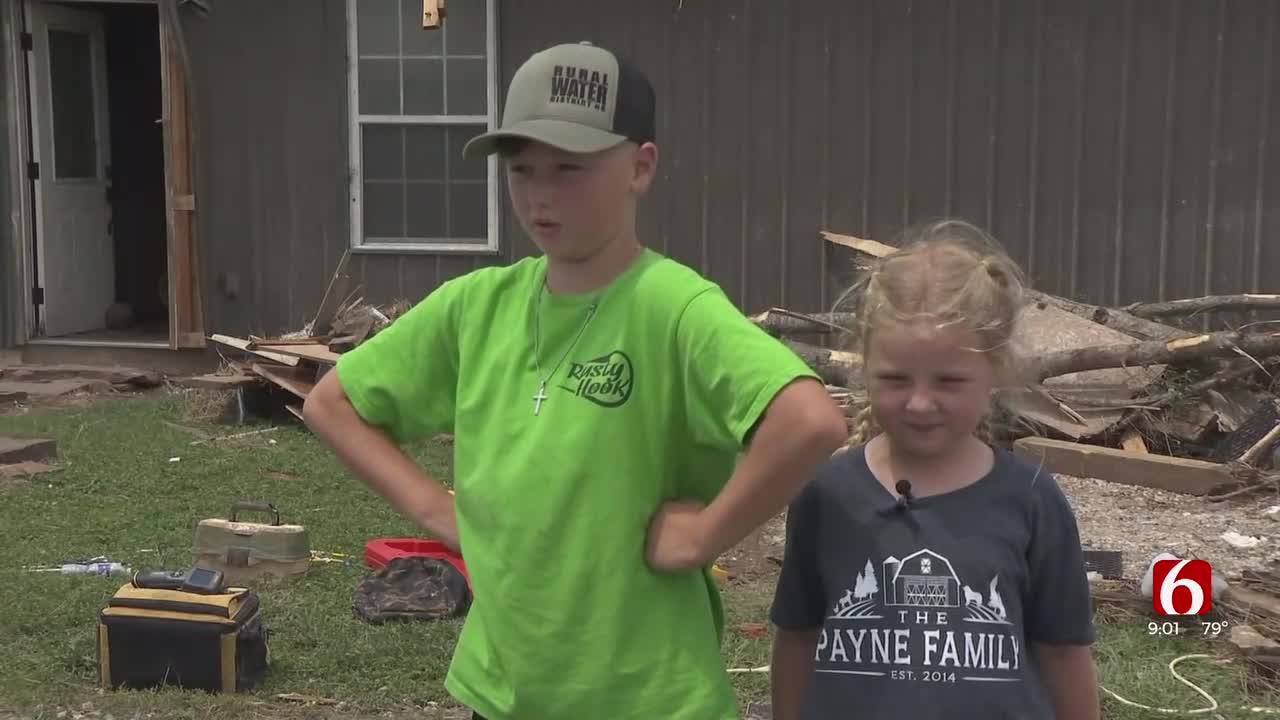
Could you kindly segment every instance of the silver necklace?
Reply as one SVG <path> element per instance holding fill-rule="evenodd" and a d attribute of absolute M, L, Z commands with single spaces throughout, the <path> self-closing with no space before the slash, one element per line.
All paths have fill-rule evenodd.
<path fill-rule="evenodd" d="M 533 396 L 535 416 L 539 415 L 542 403 L 547 399 L 545 392 L 546 385 L 575 346 L 594 316 L 598 305 L 598 300 L 593 301 L 587 311 L 587 318 L 576 334 L 572 342 L 562 355 L 550 372 L 543 377 L 540 362 L 540 311 L 542 300 L 544 284 L 539 286 L 538 300 L 535 309 L 535 344 L 534 355 L 535 365 L 540 382 L 537 394 Z"/>

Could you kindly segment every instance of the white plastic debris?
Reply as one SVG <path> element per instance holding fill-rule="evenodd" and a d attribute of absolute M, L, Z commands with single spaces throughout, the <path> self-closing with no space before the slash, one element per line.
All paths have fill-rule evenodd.
<path fill-rule="evenodd" d="M 1234 547 L 1244 549 L 1255 547 L 1263 541 L 1259 537 L 1245 536 L 1233 531 L 1227 531 L 1222 534 L 1221 538 Z"/>
<path fill-rule="evenodd" d="M 1165 552 L 1154 556 L 1146 569 L 1140 585 L 1140 590 L 1143 596 L 1149 598 L 1153 597 L 1153 571 L 1154 565 L 1157 561 L 1166 559 L 1179 560 L 1183 559 L 1172 554 Z M 1228 587 L 1227 581 L 1215 570 L 1212 575 L 1212 598 L 1217 601 Z"/>

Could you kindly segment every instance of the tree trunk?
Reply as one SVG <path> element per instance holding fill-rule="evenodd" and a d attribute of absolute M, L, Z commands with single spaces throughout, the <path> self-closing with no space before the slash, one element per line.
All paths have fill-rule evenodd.
<path fill-rule="evenodd" d="M 1161 341 L 1150 341 L 1119 345 L 1086 347 L 1053 352 L 1042 357 L 1036 365 L 1036 380 L 1041 381 L 1053 377 L 1084 371 L 1125 367 L 1169 364 L 1201 359 L 1227 357 L 1242 352 L 1251 356 L 1266 356 L 1280 354 L 1280 334 L 1265 334 L 1230 332 L 1219 332 L 1165 342 Z"/>
<path fill-rule="evenodd" d="M 782 341 L 818 373 L 825 383 L 849 388 L 853 375 L 861 368 L 861 357 L 856 353 L 823 348 L 792 340 Z"/>

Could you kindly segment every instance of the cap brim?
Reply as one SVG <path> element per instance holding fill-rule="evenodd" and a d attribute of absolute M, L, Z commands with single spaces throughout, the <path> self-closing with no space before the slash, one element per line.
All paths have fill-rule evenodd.
<path fill-rule="evenodd" d="M 598 152 L 613 147 L 626 140 L 624 136 L 576 123 L 550 119 L 532 119 L 515 123 L 509 127 L 476 136 L 465 145 L 463 151 L 464 158 L 473 159 L 495 153 L 499 140 L 511 138 L 541 142 L 567 152 L 584 154 Z"/>

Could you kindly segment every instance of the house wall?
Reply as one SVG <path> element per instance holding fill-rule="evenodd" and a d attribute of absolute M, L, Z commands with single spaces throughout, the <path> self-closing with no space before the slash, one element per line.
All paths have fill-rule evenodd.
<path fill-rule="evenodd" d="M 1277 290 L 1280 278 L 1280 5 L 1266 0 L 928 0 L 801 0 L 767 5 L 740 0 L 640 3 L 617 0 L 502 1 L 498 12 L 503 82 L 529 53 L 550 43 L 588 39 L 623 51 L 649 70 L 658 91 L 661 176 L 641 213 L 645 241 L 716 279 L 747 312 L 781 304 L 801 311 L 827 308 L 848 280 L 849 253 L 819 240 L 823 228 L 888 241 L 906 223 L 942 215 L 962 216 L 991 228 L 1042 290 L 1110 304 L 1217 293 Z M 297 328 L 313 311 L 348 241 L 346 32 L 343 0 L 219 0 L 205 18 L 186 11 L 186 36 L 193 56 L 199 171 L 197 193 L 198 242 L 205 275 L 207 326 L 212 332 L 269 333 Z M 487 263 L 504 263 L 534 252 L 505 208 L 499 256 L 357 254 L 351 266 L 368 299 L 418 298 L 444 280 Z"/>

